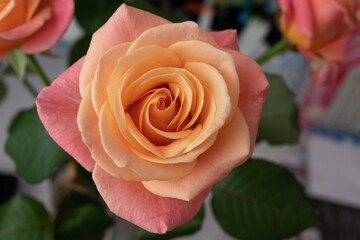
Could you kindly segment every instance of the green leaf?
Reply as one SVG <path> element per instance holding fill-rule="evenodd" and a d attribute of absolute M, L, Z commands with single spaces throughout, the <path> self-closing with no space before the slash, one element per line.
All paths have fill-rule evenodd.
<path fill-rule="evenodd" d="M 7 138 L 5 149 L 15 162 L 17 173 L 27 181 L 33 183 L 40 182 L 48 177 L 61 166 L 67 162 L 71 157 L 60 148 L 51 138 L 43 126 L 37 114 L 36 108 L 35 107 L 28 110 L 20 112 L 14 119 L 10 127 L 8 139 Z"/>
<path fill-rule="evenodd" d="M 112 219 L 106 214 L 105 210 L 98 206 L 94 204 L 86 204 L 76 209 L 61 219 L 56 225 L 56 240 L 76 240 L 80 239 L 95 240 L 99 240 L 103 239 L 104 234 L 106 230 L 112 223 Z"/>
<path fill-rule="evenodd" d="M 17 195 L 0 207 L 0 239 L 13 240 L 53 240 L 53 224 L 48 213 L 44 207 L 38 202 L 28 197 L 21 195 Z"/>
<path fill-rule="evenodd" d="M 154 234 L 140 228 L 138 228 L 137 233 L 137 238 L 140 240 L 162 240 L 169 239 L 181 236 L 190 235 L 196 232 L 201 228 L 205 212 L 204 207 L 203 205 L 195 217 L 187 223 L 186 224 L 175 229 L 162 235 L 158 234 Z"/>
<path fill-rule="evenodd" d="M 85 0 L 87 1 L 81 0 L 75 0 L 75 16 L 79 24 L 84 30 L 87 34 L 92 34 L 105 23 L 121 4 L 124 1 L 114 0 Z"/>
<path fill-rule="evenodd" d="M 158 8 L 148 1 L 146 0 L 131 0 L 133 1 L 128 1 L 127 4 L 133 7 L 138 8 L 156 15 L 164 18 L 172 22 L 182 22 L 190 19 L 189 18 L 189 17 L 184 15 L 180 15 L 175 13 L 165 12 Z"/>
<path fill-rule="evenodd" d="M 6 95 L 6 86 L 0 78 L 0 104 Z"/>
<path fill-rule="evenodd" d="M 71 49 L 69 56 L 68 62 L 69 66 L 70 66 L 86 54 L 91 40 L 91 35 L 85 35 L 85 36 L 78 40 L 77 41 L 73 46 Z"/>
<path fill-rule="evenodd" d="M 20 80 L 21 81 L 23 81 L 25 76 L 26 70 L 27 60 L 26 55 L 18 48 L 12 49 L 9 55 L 9 60 L 12 67 L 14 71 Z"/>
<path fill-rule="evenodd" d="M 212 207 L 215 217 L 223 229 L 228 233 L 236 238 L 250 240 L 277 240 L 294 236 L 306 228 L 317 225 L 317 221 L 314 215 L 313 210 L 310 204 L 306 199 L 302 188 L 289 171 L 275 164 L 262 160 L 249 160 L 245 163 L 231 172 L 229 176 L 214 186 L 213 190 Z"/>
<path fill-rule="evenodd" d="M 294 144 L 298 142 L 300 132 L 300 128 L 298 122 L 298 110 L 293 93 L 288 89 L 281 77 L 273 75 L 266 74 L 268 80 L 270 84 L 270 88 L 264 104 L 260 121 L 257 141 L 265 140 L 272 144 Z"/>

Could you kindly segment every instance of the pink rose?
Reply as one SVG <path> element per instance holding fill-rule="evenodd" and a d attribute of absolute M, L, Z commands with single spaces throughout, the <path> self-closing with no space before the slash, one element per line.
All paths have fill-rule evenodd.
<path fill-rule="evenodd" d="M 300 49 L 304 49 L 312 52 L 327 61 L 338 62 L 343 61 L 348 50 L 351 39 L 358 30 L 355 30 L 359 24 L 359 18 L 356 16 L 360 9 L 360 0 L 277 0 L 281 9 L 280 22 L 281 29 L 288 39 L 297 44 Z"/>
<path fill-rule="evenodd" d="M 47 50 L 56 44 L 67 28 L 73 16 L 74 6 L 73 0 L 17 0 L 5 0 L 0 2 L 0 59 L 5 58 L 10 50 L 19 46 L 25 53 L 32 54 Z"/>
<path fill-rule="evenodd" d="M 128 6 L 122 5 L 107 22 L 93 36 L 87 55 L 58 77 L 51 86 L 44 89 L 37 98 L 38 113 L 51 137 L 92 174 L 99 192 L 112 212 L 125 219 L 151 232 L 164 233 L 186 223 L 195 216 L 214 184 L 228 175 L 232 169 L 245 162 L 253 150 L 262 107 L 268 88 L 268 83 L 259 65 L 238 51 L 236 30 L 208 33 L 193 22 L 187 22 L 174 24 L 154 15 Z"/>

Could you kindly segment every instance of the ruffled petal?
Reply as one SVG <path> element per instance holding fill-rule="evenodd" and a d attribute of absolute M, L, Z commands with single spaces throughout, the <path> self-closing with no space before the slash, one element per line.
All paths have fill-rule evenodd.
<path fill-rule="evenodd" d="M 39 116 L 49 134 L 55 141 L 59 145 L 79 162 L 83 167 L 89 171 L 92 171 L 95 163 L 91 156 L 89 151 L 83 142 L 77 124 L 77 115 L 81 98 L 80 94 L 79 94 L 78 81 L 80 71 L 84 58 L 82 58 L 69 68 L 54 81 L 51 86 L 43 89 L 38 96 L 36 100 L 36 103 Z"/>
<path fill-rule="evenodd" d="M 94 169 L 93 178 L 99 192 L 112 212 L 128 221 L 129 221 L 150 232 L 164 234 L 164 233 L 184 224 L 194 217 L 199 210 L 202 204 L 210 191 L 210 188 L 206 189 L 190 202 L 170 198 L 166 198 L 155 195 L 145 189 L 140 182 L 133 182 L 115 178 L 103 171 L 97 164 Z"/>

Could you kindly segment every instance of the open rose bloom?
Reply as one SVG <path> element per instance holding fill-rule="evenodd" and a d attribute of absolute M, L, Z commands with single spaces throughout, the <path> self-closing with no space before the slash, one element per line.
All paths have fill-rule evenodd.
<path fill-rule="evenodd" d="M 23 52 L 30 54 L 42 52 L 52 47 L 57 43 L 67 28 L 73 16 L 74 8 L 74 4 L 73 0 L 0 0 L 0 60 L 6 57 L 9 51 L 14 48 L 20 46 Z"/>
<path fill-rule="evenodd" d="M 338 63 L 344 61 L 349 48 L 350 43 L 355 34 L 359 32 L 360 22 L 359 23 L 360 0 L 277 0 L 281 9 L 280 22 L 280 27 L 283 32 L 292 42 L 296 43 L 300 50 L 309 52 L 316 55 L 324 60 Z"/>
<path fill-rule="evenodd" d="M 94 34 L 86 56 L 81 59 L 56 79 L 51 86 L 44 89 L 37 98 L 38 113 L 50 136 L 92 174 L 99 192 L 112 212 L 125 219 L 151 232 L 164 233 L 186 223 L 195 216 L 214 184 L 228 175 L 232 169 L 244 163 L 252 153 L 263 103 L 268 89 L 268 83 L 259 65 L 238 51 L 236 30 L 209 33 L 199 27 L 196 23 L 188 22 L 174 24 L 154 15 L 122 4 L 107 23 Z"/>

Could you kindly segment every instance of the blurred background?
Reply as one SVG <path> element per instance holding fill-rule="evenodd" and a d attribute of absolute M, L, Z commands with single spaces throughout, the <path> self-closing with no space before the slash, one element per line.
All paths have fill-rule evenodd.
<path fill-rule="evenodd" d="M 301 240 L 360 239 L 360 83 L 360 66 L 355 66 L 344 76 L 344 80 L 339 84 L 328 86 L 316 86 L 308 77 L 311 64 L 297 51 L 287 50 L 262 65 L 264 71 L 282 76 L 288 87 L 294 95 L 299 108 L 298 120 L 301 127 L 301 140 L 291 145 L 280 145 L 263 141 L 259 142 L 254 153 L 254 157 L 269 159 L 288 168 L 304 186 L 308 197 L 312 202 L 321 223 L 320 227 L 307 230 L 295 239 Z M 231 28 L 238 30 L 240 50 L 255 60 L 282 37 L 276 25 L 277 4 L 275 0 L 176 0 L 172 1 L 160 0 L 133 0 L 125 3 L 162 16 L 174 22 L 189 20 L 196 21 L 204 30 L 215 31 Z M 51 50 L 51 58 L 42 55 L 36 56 L 49 78 L 53 80 L 71 64 L 85 54 L 93 32 L 103 24 L 123 1 L 111 0 L 76 0 L 76 17 L 61 42 Z M 0 152 L 0 203 L 6 202 L 16 191 L 32 196 L 43 203 L 49 212 L 53 212 L 55 208 L 55 191 L 53 180 L 46 180 L 38 184 L 29 184 L 17 176 L 14 163 L 1 147 Z M 18 111 L 34 106 L 34 98 L 13 75 L 7 73 L 6 63 L 0 62 L 0 75 L 0 145 L 4 146 L 7 138 L 9 125 Z M 177 239 L 212 239 L 216 240 L 231 239 L 216 223 L 207 202 L 205 219 L 201 231 L 192 236 Z M 133 239 L 135 228 L 130 224 L 118 218 L 114 227 L 108 228 L 104 239 Z M 36 91 L 41 91 L 41 85 L 36 76 L 30 75 L 29 79 L 34 85 Z"/>

